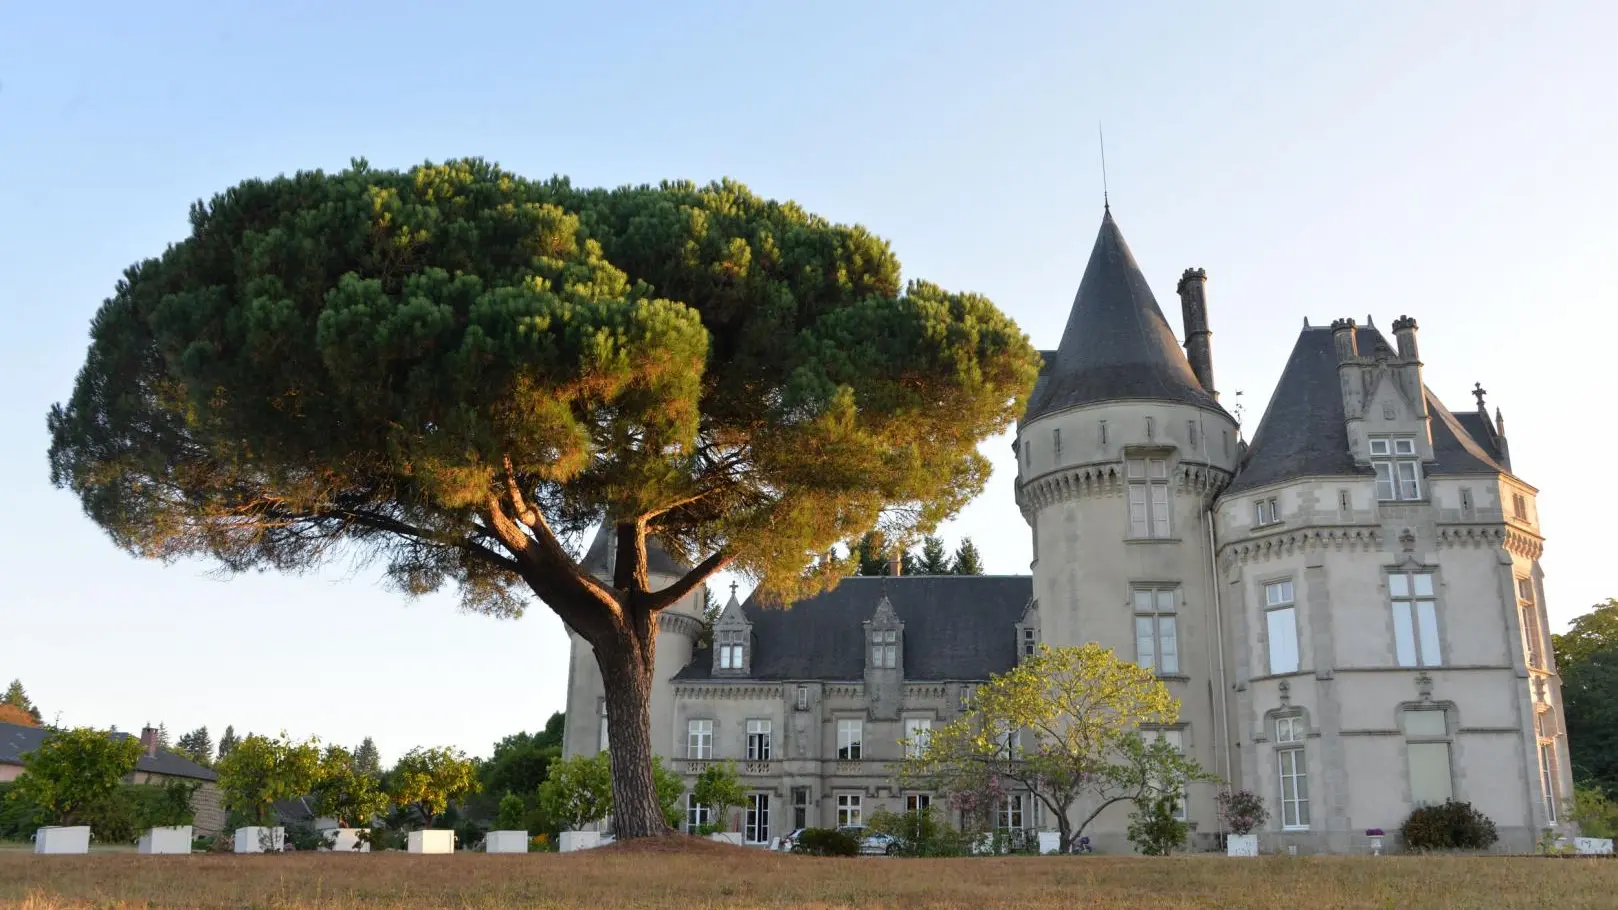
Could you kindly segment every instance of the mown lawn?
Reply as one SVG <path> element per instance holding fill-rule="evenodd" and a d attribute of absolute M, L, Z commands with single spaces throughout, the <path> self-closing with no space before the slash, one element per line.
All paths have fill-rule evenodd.
<path fill-rule="evenodd" d="M 105 853 L 76 858 L 0 852 L 0 907 L 53 908 L 521 908 L 821 908 L 1058 908 L 1175 910 L 1402 908 L 1593 908 L 1618 908 L 1618 861 L 1476 857 L 1268 857 L 1252 860 L 1193 855 L 1160 859 L 1107 856 L 944 860 L 818 859 L 707 845 L 694 850 L 626 851 L 607 849 L 575 854 L 414 856 L 409 854 L 155 857 Z"/>

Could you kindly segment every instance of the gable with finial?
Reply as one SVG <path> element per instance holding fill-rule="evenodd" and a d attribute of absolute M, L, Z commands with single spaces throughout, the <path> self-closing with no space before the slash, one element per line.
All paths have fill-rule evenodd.
<path fill-rule="evenodd" d="M 713 674 L 720 676 L 745 676 L 750 673 L 753 653 L 752 623 L 748 620 L 736 594 L 737 585 L 732 582 L 730 597 L 713 624 Z"/>

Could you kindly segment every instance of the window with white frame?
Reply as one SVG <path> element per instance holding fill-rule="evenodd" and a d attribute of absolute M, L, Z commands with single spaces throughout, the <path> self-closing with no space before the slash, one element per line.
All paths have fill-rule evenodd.
<path fill-rule="evenodd" d="M 838 760 L 858 760 L 862 758 L 863 721 L 859 719 L 839 719 L 837 723 L 838 749 Z"/>
<path fill-rule="evenodd" d="M 755 719 L 747 721 L 747 730 L 746 753 L 748 761 L 769 761 L 772 756 L 772 738 L 771 721 L 766 719 Z"/>
<path fill-rule="evenodd" d="M 743 833 L 745 842 L 756 844 L 768 842 L 769 838 L 770 795 L 766 793 L 753 793 L 748 796 Z"/>
<path fill-rule="evenodd" d="M 1002 729 L 997 736 L 1000 753 L 1009 759 L 1015 759 L 1018 755 L 1020 742 L 1019 731 L 1012 729 Z"/>
<path fill-rule="evenodd" d="M 1422 498 L 1421 467 L 1413 437 L 1377 437 L 1369 440 L 1371 463 L 1376 474 L 1377 494 L 1380 501 L 1418 500 Z"/>
<path fill-rule="evenodd" d="M 896 667 L 898 632 L 894 630 L 874 630 L 871 634 L 872 643 L 871 662 L 873 667 L 889 669 Z"/>
<path fill-rule="evenodd" d="M 1126 463 L 1130 525 L 1130 537 L 1135 538 L 1168 538 L 1171 532 L 1167 459 L 1162 458 L 1127 458 Z"/>
<path fill-rule="evenodd" d="M 1255 506 L 1255 525 L 1266 525 L 1276 523 L 1280 521 L 1277 498 L 1273 497 L 1256 501 Z"/>
<path fill-rule="evenodd" d="M 1551 741 L 1541 740 L 1538 745 L 1542 790 L 1542 799 L 1547 820 L 1551 824 L 1556 824 L 1558 819 L 1557 810 L 1557 788 L 1555 778 L 1555 770 L 1557 766 L 1555 744 Z"/>
<path fill-rule="evenodd" d="M 837 827 L 863 825 L 862 794 L 853 793 L 840 793 L 836 795 L 837 815 Z"/>
<path fill-rule="evenodd" d="M 1453 797 L 1451 753 L 1446 714 L 1443 709 L 1407 709 L 1402 712 L 1402 727 L 1406 740 L 1407 759 L 1412 802 L 1417 806 L 1440 805 Z"/>
<path fill-rule="evenodd" d="M 911 793 L 906 795 L 905 813 L 916 813 L 929 812 L 932 804 L 932 795 L 927 793 Z"/>
<path fill-rule="evenodd" d="M 713 736 L 714 722 L 710 719 L 693 719 L 688 721 L 687 757 L 693 759 L 711 759 L 713 755 Z"/>
<path fill-rule="evenodd" d="M 1310 828 L 1307 765 L 1304 743 L 1307 730 L 1302 716 L 1288 716 L 1275 719 L 1275 740 L 1280 788 L 1281 823 L 1284 830 L 1303 830 Z"/>
<path fill-rule="evenodd" d="M 1543 660 L 1543 634 L 1539 618 L 1539 613 L 1534 594 L 1534 586 L 1531 578 L 1519 577 L 1516 581 L 1520 616 L 1526 662 L 1528 667 L 1542 669 L 1546 666 Z"/>
<path fill-rule="evenodd" d="M 691 793 L 687 793 L 684 798 L 685 802 L 685 831 L 689 834 L 695 834 L 700 827 L 709 823 L 711 818 L 711 807 L 698 802 Z"/>
<path fill-rule="evenodd" d="M 744 668 L 744 644 L 743 640 L 744 632 L 740 630 L 723 630 L 718 632 L 719 668 L 724 669 L 739 670 Z"/>
<path fill-rule="evenodd" d="M 1178 752 L 1184 753 L 1184 735 L 1181 729 L 1168 728 L 1154 730 L 1149 732 L 1152 741 L 1166 742 Z M 1174 793 L 1175 801 L 1173 812 L 1175 818 L 1183 821 L 1188 818 L 1188 809 L 1186 795 L 1183 791 Z M 1161 791 L 1167 791 L 1167 787 L 1163 782 L 1159 781 L 1154 784 Z"/>
<path fill-rule="evenodd" d="M 931 730 L 931 718 L 905 718 L 904 725 L 905 753 L 907 758 L 917 758 L 924 753 Z"/>
<path fill-rule="evenodd" d="M 808 709 L 808 687 L 803 685 L 796 686 L 795 706 L 797 710 L 803 711 Z"/>
<path fill-rule="evenodd" d="M 793 830 L 809 827 L 810 792 L 808 787 L 792 787 L 791 792 L 793 819 Z"/>
<path fill-rule="evenodd" d="M 1018 793 L 1005 795 L 1001 800 L 998 823 L 998 827 L 1002 830 L 1020 830 L 1025 828 L 1025 814 L 1027 795 Z"/>
<path fill-rule="evenodd" d="M 1436 609 L 1434 578 L 1430 572 L 1396 572 L 1387 576 L 1393 615 L 1396 659 L 1399 666 L 1438 666 L 1442 664 Z"/>
<path fill-rule="evenodd" d="M 1174 587 L 1140 587 L 1132 591 L 1137 651 L 1137 662 L 1140 666 L 1155 670 L 1160 675 L 1174 675 L 1179 673 L 1176 609 L 1178 589 Z"/>
<path fill-rule="evenodd" d="M 1266 629 L 1269 658 L 1269 674 L 1297 673 L 1300 665 L 1296 610 L 1294 599 L 1294 582 L 1289 579 L 1269 583 L 1264 586 Z"/>
<path fill-rule="evenodd" d="M 608 751 L 609 745 L 609 734 L 607 710 L 604 699 L 598 699 L 598 751 Z"/>

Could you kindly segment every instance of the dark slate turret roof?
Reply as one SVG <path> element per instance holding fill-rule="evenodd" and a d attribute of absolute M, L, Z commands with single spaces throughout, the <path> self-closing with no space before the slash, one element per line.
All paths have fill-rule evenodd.
<path fill-rule="evenodd" d="M 1305 476 L 1372 475 L 1370 469 L 1357 466 L 1350 454 L 1335 346 L 1331 327 L 1307 327 L 1302 330 L 1248 450 L 1247 458 L 1227 490 L 1228 494 Z M 1423 470 L 1432 475 L 1505 472 L 1491 439 L 1482 443 L 1429 389 L 1424 389 L 1431 425 L 1435 461 Z M 1368 326 L 1356 328 L 1358 349 L 1369 354 L 1393 353 L 1393 349 L 1377 329 Z"/>
<path fill-rule="evenodd" d="M 603 522 L 581 562 L 581 567 L 589 574 L 599 577 L 610 577 L 610 565 L 611 547 L 616 546 L 610 525 Z M 652 573 L 679 578 L 685 575 L 690 568 L 667 551 L 653 536 L 647 540 L 647 552 L 648 570 Z"/>
<path fill-rule="evenodd" d="M 1055 357 L 1046 354 L 1046 365 L 1031 396 L 1024 422 L 1071 407 L 1109 400 L 1153 400 L 1192 404 L 1219 411 L 1218 402 L 1200 385 L 1109 210 L 1104 217 Z"/>
<path fill-rule="evenodd" d="M 903 577 L 853 577 L 842 580 L 837 587 L 784 609 L 762 607 L 751 598 L 742 607 L 752 626 L 752 680 L 861 680 L 865 671 L 864 623 L 872 618 L 885 594 L 903 625 L 903 667 L 907 680 L 980 680 L 1013 668 L 1017 661 L 1015 627 L 1033 594 L 1029 576 L 907 576 Z M 712 657 L 705 648 L 674 678 L 684 680 L 711 678 Z"/>
<path fill-rule="evenodd" d="M 142 752 L 136 764 L 137 771 L 173 777 L 181 777 L 204 781 L 217 781 L 215 772 L 178 753 L 160 749 L 155 756 Z M 0 723 L 0 764 L 22 764 L 24 755 L 33 751 L 41 745 L 50 731 L 44 728 L 5 723 Z M 113 732 L 108 734 L 113 739 L 131 739 L 133 734 L 123 732 Z"/>

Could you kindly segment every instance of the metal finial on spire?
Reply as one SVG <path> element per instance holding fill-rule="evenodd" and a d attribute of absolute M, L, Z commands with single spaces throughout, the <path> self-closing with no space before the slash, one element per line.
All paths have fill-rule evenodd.
<path fill-rule="evenodd" d="M 1104 212 L 1110 212 L 1110 201 L 1108 195 L 1108 185 L 1105 156 L 1104 131 L 1100 122 L 1098 120 L 1098 134 L 1100 149 L 1100 158 L 1103 180 Z"/>
<path fill-rule="evenodd" d="M 1477 400 L 1477 405 L 1480 412 L 1487 413 L 1485 403 L 1486 390 L 1482 387 L 1480 382 L 1476 382 L 1471 393 Z"/>
<path fill-rule="evenodd" d="M 730 591 L 733 598 L 735 596 L 738 584 L 734 579 L 730 584 Z"/>

